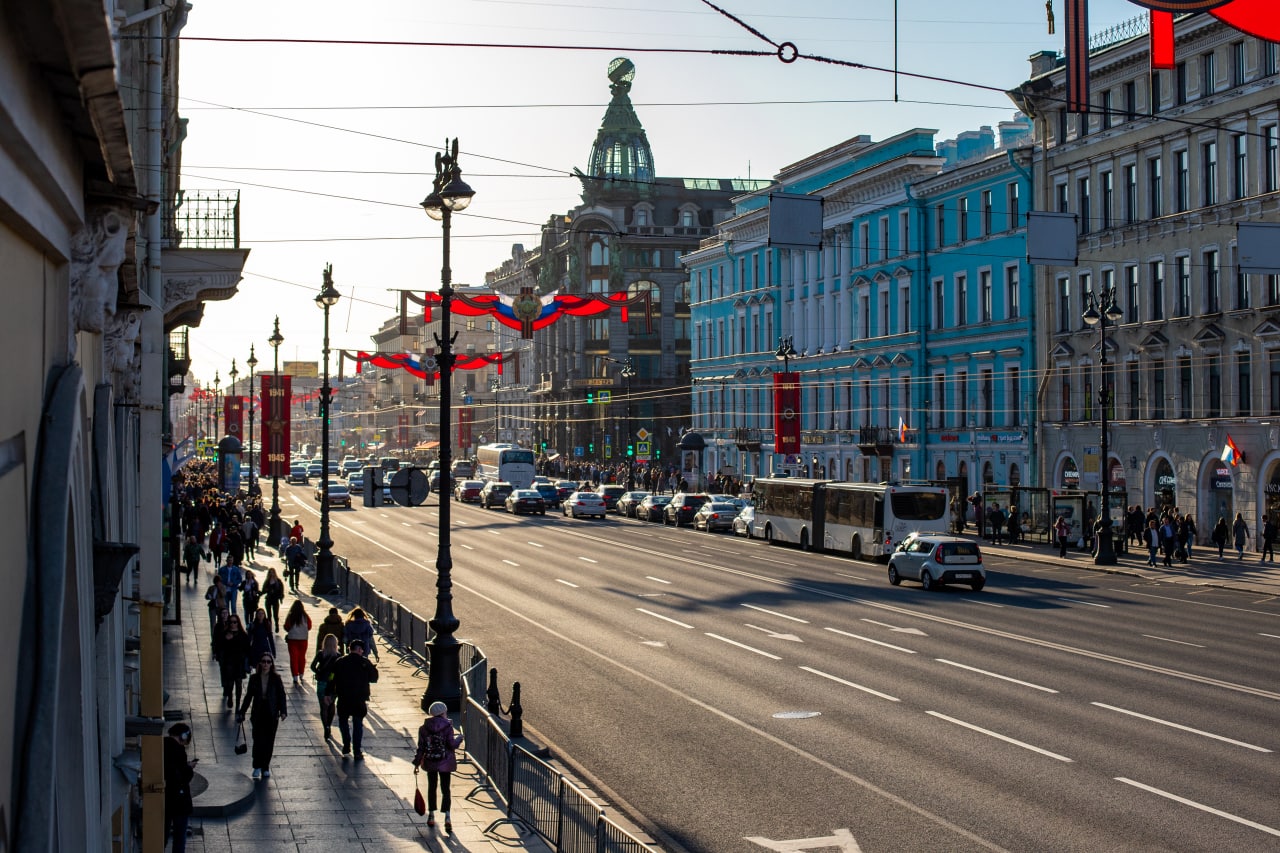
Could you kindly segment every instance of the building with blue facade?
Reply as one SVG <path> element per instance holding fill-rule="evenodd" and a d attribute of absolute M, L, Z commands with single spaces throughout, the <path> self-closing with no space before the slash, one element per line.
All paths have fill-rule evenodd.
<path fill-rule="evenodd" d="M 1030 278 L 1026 271 L 1022 200 L 1030 197 L 1027 172 L 1016 160 L 1029 140 L 1029 122 L 1018 120 L 1001 124 L 999 141 L 989 127 L 935 145 L 933 130 L 913 129 L 877 143 L 860 135 L 781 170 L 770 189 L 738 197 L 736 214 L 721 224 L 716 237 L 683 258 L 690 275 L 694 429 L 706 440 L 702 471 L 755 477 L 784 472 L 866 482 L 894 478 L 952 480 L 959 491 L 982 483 L 1029 484 L 1034 363 Z M 817 196 L 822 205 L 820 244 L 812 249 L 781 249 L 769 241 L 771 203 L 780 193 Z M 773 376 L 787 367 L 801 376 L 801 453 L 775 454 Z"/>

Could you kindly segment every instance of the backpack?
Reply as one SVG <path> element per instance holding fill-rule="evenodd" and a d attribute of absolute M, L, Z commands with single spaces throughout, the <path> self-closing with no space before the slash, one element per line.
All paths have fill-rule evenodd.
<path fill-rule="evenodd" d="M 447 754 L 447 744 L 443 733 L 439 731 L 434 731 L 427 734 L 423 751 L 423 759 L 427 762 L 438 762 L 443 760 Z"/>

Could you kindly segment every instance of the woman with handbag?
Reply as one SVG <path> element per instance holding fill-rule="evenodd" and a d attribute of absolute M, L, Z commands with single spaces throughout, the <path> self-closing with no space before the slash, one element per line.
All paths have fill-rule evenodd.
<path fill-rule="evenodd" d="M 270 778 L 270 766 L 279 721 L 287 718 L 287 698 L 281 677 L 275 672 L 273 656 L 264 653 L 258 660 L 257 671 L 250 676 L 244 699 L 238 708 L 237 722 L 242 724 L 248 710 L 253 739 L 253 779 Z"/>
<path fill-rule="evenodd" d="M 341 657 L 338 645 L 338 637 L 332 632 L 325 636 L 322 644 L 310 666 L 317 683 L 316 691 L 320 709 L 324 740 L 333 741 L 331 730 L 335 714 L 335 707 L 332 686 L 334 679 L 334 665 Z"/>
<path fill-rule="evenodd" d="M 430 706 L 428 717 L 419 730 L 417 751 L 414 761 L 415 774 L 424 768 L 428 775 L 427 814 L 429 827 L 435 827 L 434 813 L 437 803 L 437 786 L 440 791 L 440 802 L 445 832 L 451 832 L 450 808 L 451 804 L 450 787 L 450 776 L 457 768 L 456 750 L 463 740 L 463 736 L 455 733 L 445 703 L 437 701 Z"/>
<path fill-rule="evenodd" d="M 269 567 L 267 578 L 263 585 L 263 596 L 265 600 L 266 615 L 273 621 L 276 631 L 279 631 L 279 608 L 285 594 L 283 584 L 274 567 Z"/>

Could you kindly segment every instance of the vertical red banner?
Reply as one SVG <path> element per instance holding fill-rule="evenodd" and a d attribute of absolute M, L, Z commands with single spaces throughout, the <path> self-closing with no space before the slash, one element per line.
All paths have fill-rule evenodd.
<path fill-rule="evenodd" d="M 1066 108 L 1069 113 L 1087 114 L 1090 107 L 1090 90 L 1088 44 L 1089 39 L 1088 24 L 1088 0 L 1066 0 Z"/>
<path fill-rule="evenodd" d="M 801 445 L 801 420 L 799 375 L 793 372 L 774 374 L 774 394 L 775 432 L 774 449 L 776 453 L 787 454 L 799 454 Z"/>
<path fill-rule="evenodd" d="M 1158 11 L 1152 10 L 1150 14 L 1150 68 L 1155 69 L 1162 69 L 1171 70 L 1175 68 L 1175 46 L 1173 28 L 1173 13 L 1166 11 Z M 1152 105 L 1150 111 L 1153 115 L 1160 110 L 1159 105 Z"/>
<path fill-rule="evenodd" d="M 398 417 L 398 427 L 397 444 L 401 449 L 405 449 L 409 447 L 409 416 L 401 413 Z"/>
<path fill-rule="evenodd" d="M 474 419 L 474 412 L 472 408 L 468 407 L 463 407 L 458 409 L 458 449 L 470 447 L 472 443 L 472 426 Z"/>
<path fill-rule="evenodd" d="M 287 375 L 278 376 L 264 375 L 261 377 L 262 427 L 260 466 L 260 477 L 286 477 L 290 469 L 291 377 Z"/>
<path fill-rule="evenodd" d="M 223 420 L 226 435 L 235 437 L 243 442 L 245 438 L 243 426 L 244 418 L 244 397 L 235 395 L 227 395 L 224 399 L 224 407 Z"/>

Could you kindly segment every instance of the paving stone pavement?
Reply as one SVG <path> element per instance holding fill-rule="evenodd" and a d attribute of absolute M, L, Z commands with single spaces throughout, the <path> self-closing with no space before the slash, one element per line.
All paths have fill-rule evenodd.
<path fill-rule="evenodd" d="M 427 680 L 379 640 L 379 681 L 373 685 L 363 743 L 364 761 L 342 756 L 335 720 L 335 742 L 324 742 L 314 681 L 308 671 L 301 686 L 292 685 L 283 633 L 276 633 L 277 663 L 289 697 L 289 716 L 280 723 L 269 780 L 251 780 L 251 754 L 235 755 L 235 713 L 223 701 L 219 672 L 210 647 L 211 626 L 203 593 L 212 581 L 212 563 L 204 562 L 194 583 L 181 583 L 182 623 L 165 626 L 164 662 L 167 726 L 180 719 L 194 728 L 188 757 L 198 758 L 193 815 L 187 849 L 196 853 L 257 853 L 284 851 L 335 853 L 417 851 L 549 851 L 553 849 L 538 836 L 512 823 L 499 824 L 489 835 L 484 830 L 506 815 L 494 796 L 480 786 L 482 777 L 460 752 L 459 771 L 452 776 L 452 834 L 445 834 L 441 820 L 433 829 L 413 810 L 414 776 L 412 765 L 417 730 L 425 717 L 418 706 Z M 347 618 L 349 605 L 301 594 L 313 625 L 307 660 L 314 654 L 315 630 L 332 604 Z M 282 568 L 273 551 L 266 550 L 248 564 L 262 581 L 269 567 Z M 286 611 L 296 596 L 289 594 L 280 610 Z M 426 796 L 426 774 L 419 777 Z"/>

